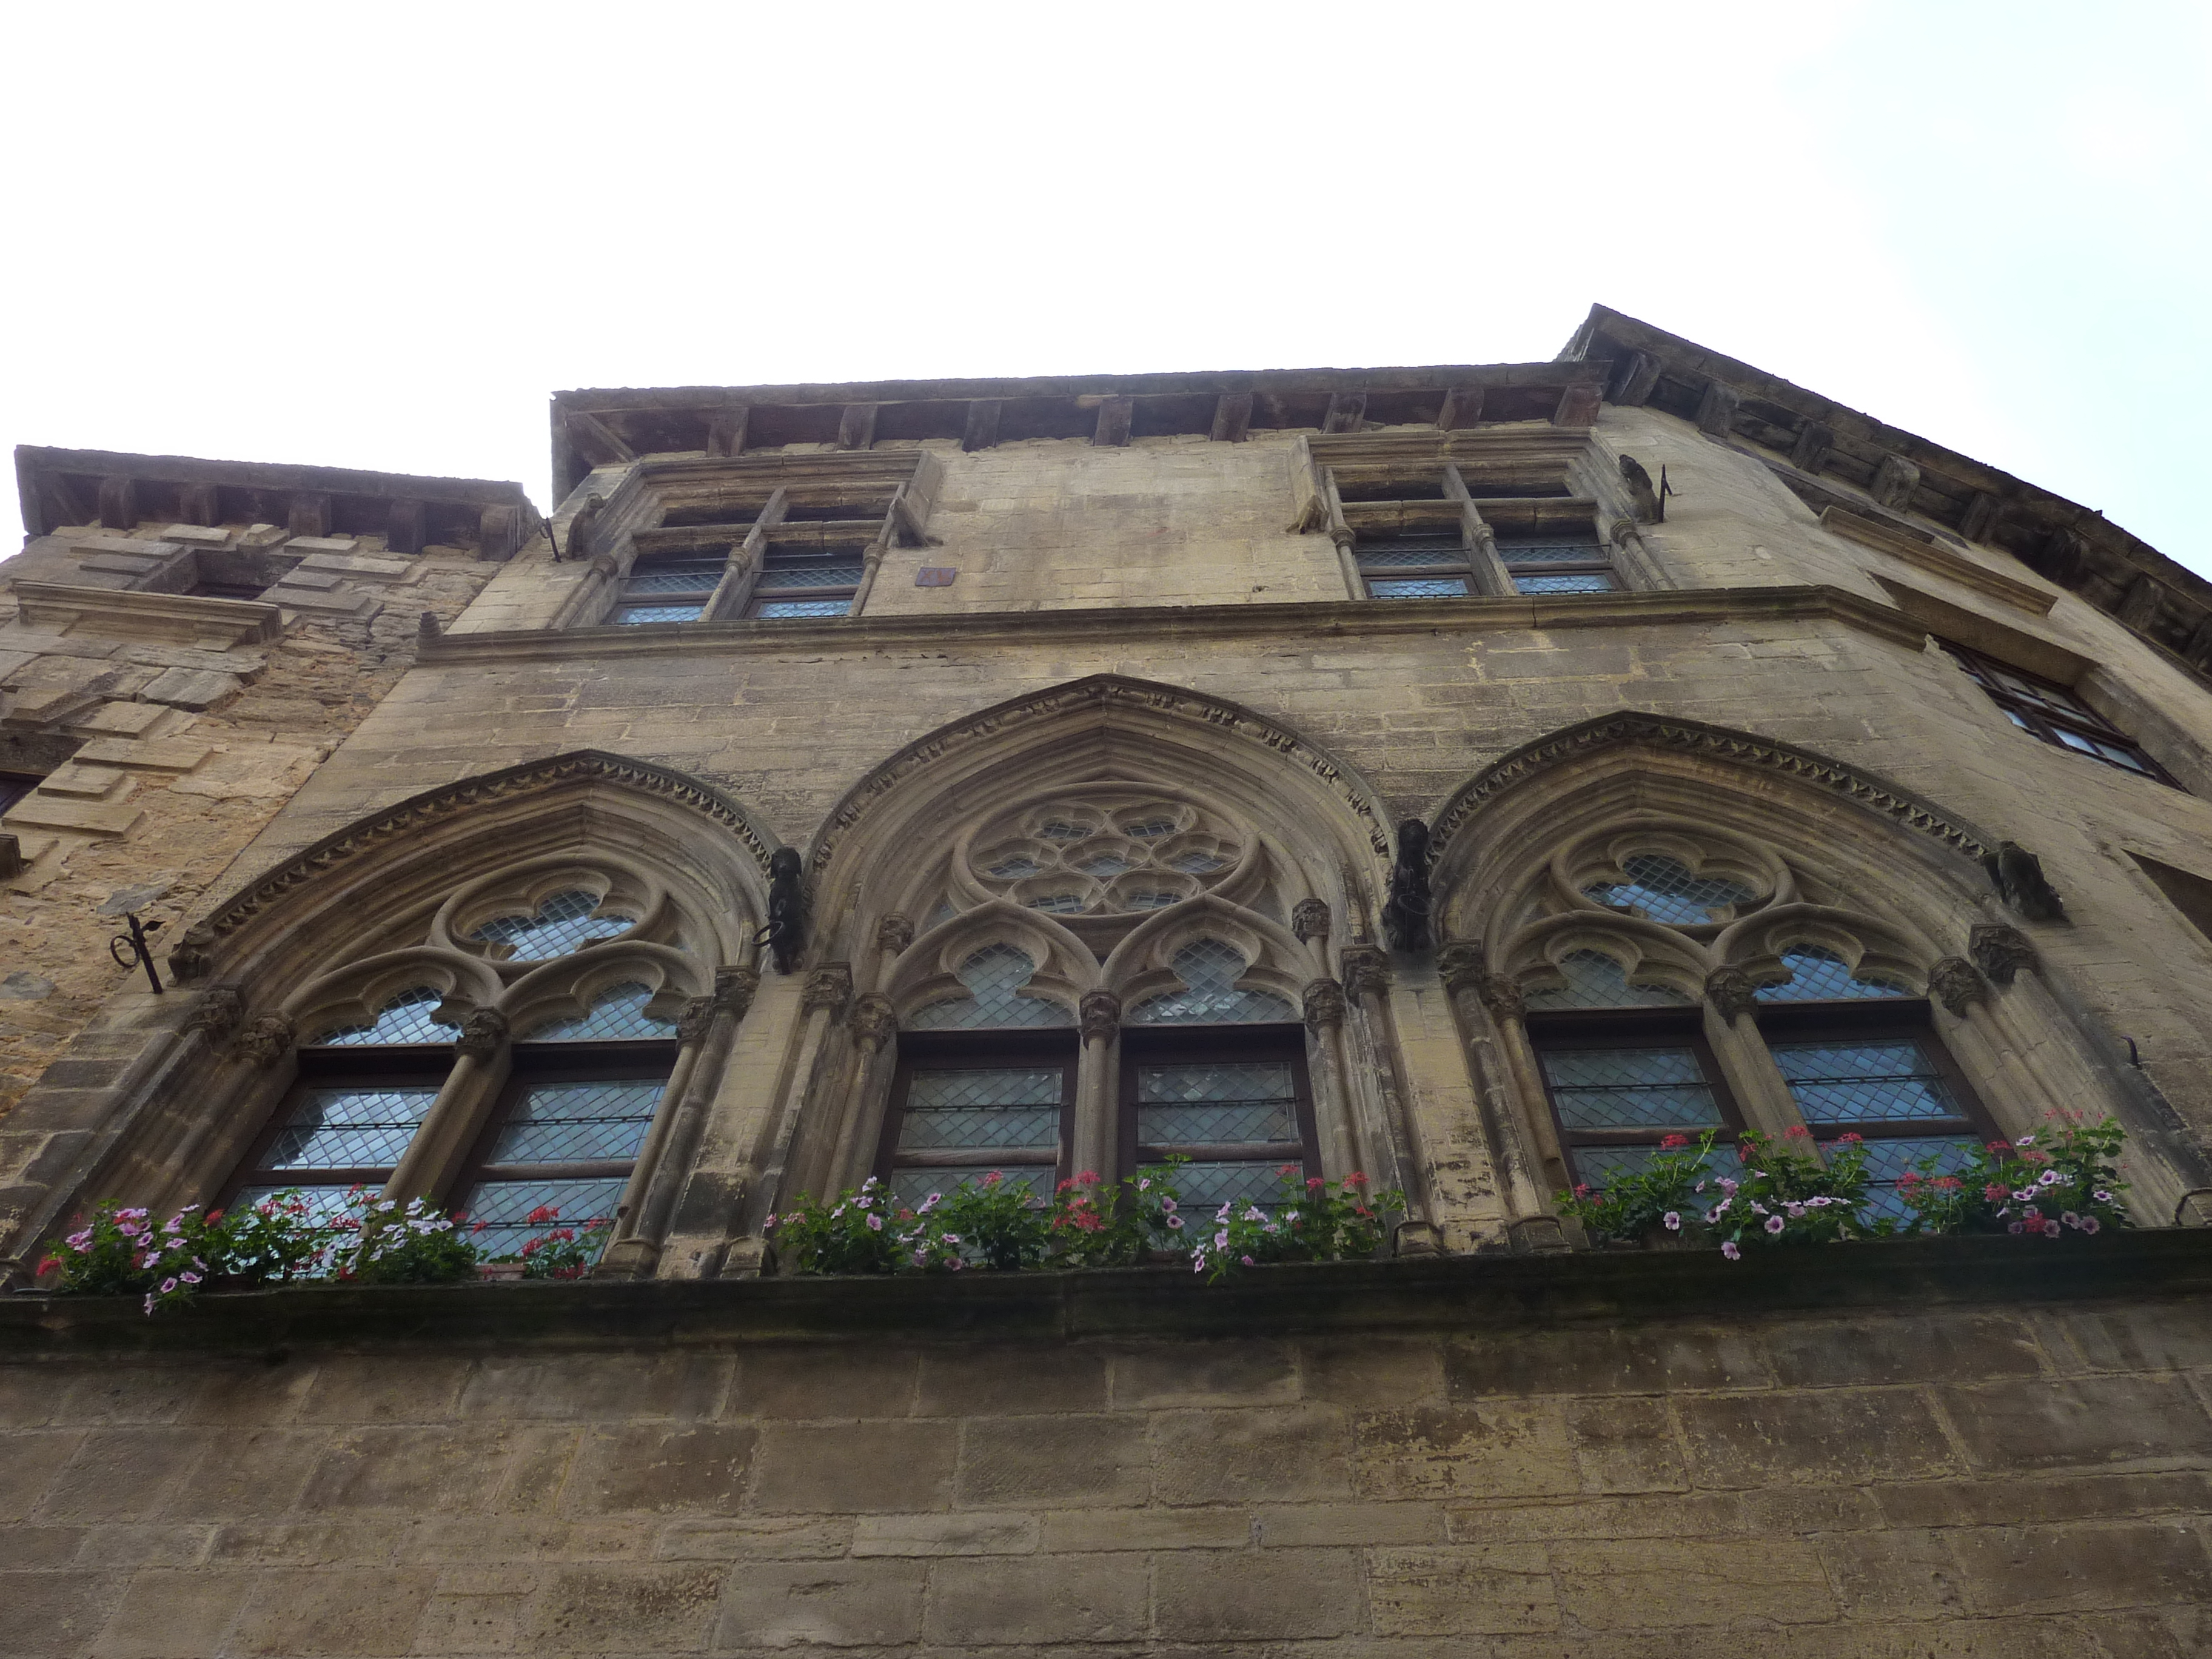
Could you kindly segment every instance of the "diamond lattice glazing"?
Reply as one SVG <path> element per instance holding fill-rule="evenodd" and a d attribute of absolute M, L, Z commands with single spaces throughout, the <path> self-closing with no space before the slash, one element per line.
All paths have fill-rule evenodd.
<path fill-rule="evenodd" d="M 1515 574 L 1512 578 L 1515 592 L 1522 594 L 1607 592 L 1616 591 L 1619 585 L 1610 574 L 1600 572 L 1540 575 Z"/>
<path fill-rule="evenodd" d="M 501 1129 L 488 1162 L 496 1164 L 597 1162 L 633 1159 L 648 1129 L 664 1086 L 663 1079 L 539 1084 L 526 1090 L 512 1116 Z"/>
<path fill-rule="evenodd" d="M 1074 1024 L 1073 1014 L 1059 1003 L 1045 997 L 1027 997 L 1018 994 L 1036 972 L 1033 958 L 1016 946 L 1000 942 L 968 957 L 956 973 L 972 994 L 934 1003 L 919 1011 L 908 1023 L 912 1029 L 979 1029 L 1015 1027 L 1064 1027 Z"/>
<path fill-rule="evenodd" d="M 1954 1173 L 1965 1168 L 1978 1141 L 1972 1135 L 1871 1140 L 1864 1143 L 1868 1149 L 1867 1170 L 1870 1178 L 1867 1202 L 1862 1212 L 1874 1218 L 1892 1217 L 1902 1219 L 1910 1212 L 1897 1194 L 1897 1182 L 1926 1159 L 1936 1159 L 1930 1173 L 1940 1175 Z"/>
<path fill-rule="evenodd" d="M 949 1196 L 964 1182 L 981 1186 L 990 1173 L 1000 1173 L 1005 1182 L 1024 1185 L 1040 1198 L 1049 1196 L 1056 1173 L 1054 1166 L 1030 1164 L 1003 1166 L 979 1164 L 971 1165 L 899 1169 L 893 1171 L 887 1183 L 895 1201 L 906 1207 L 917 1208 L 933 1194 Z"/>
<path fill-rule="evenodd" d="M 1371 579 L 1369 583 L 1370 596 L 1376 599 L 1402 599 L 1425 597 L 1464 597 L 1470 592 L 1468 579 L 1462 577 L 1407 580 Z"/>
<path fill-rule="evenodd" d="M 1133 839 L 1148 840 L 1171 834 L 1176 827 L 1176 820 L 1169 817 L 1151 816 L 1134 819 L 1121 825 L 1122 832 Z"/>
<path fill-rule="evenodd" d="M 1896 998 L 1911 996 L 1913 993 L 1891 981 L 1877 978 L 1854 978 L 1848 963 L 1838 955 L 1821 946 L 1804 945 L 1784 951 L 1780 960 L 1794 972 L 1788 982 L 1759 988 L 1757 1000 L 1766 1001 Z"/>
<path fill-rule="evenodd" d="M 1691 998 L 1663 986 L 1632 986 L 1626 982 L 1626 970 L 1616 960 L 1599 951 L 1584 950 L 1571 952 L 1556 965 L 1567 981 L 1565 988 L 1537 987 L 1526 991 L 1526 1005 L 1532 1009 L 1559 1009 L 1628 1006 L 1689 1006 Z"/>
<path fill-rule="evenodd" d="M 811 587 L 856 586 L 864 574 L 860 565 L 775 567 L 772 565 L 763 572 L 761 581 L 762 587 L 776 590 Z"/>
<path fill-rule="evenodd" d="M 1499 541 L 1496 549 L 1509 569 L 1518 570 L 1523 567 L 1575 563 L 1604 563 L 1609 560 L 1605 548 L 1595 543 L 1553 542 L 1518 542 Z"/>
<path fill-rule="evenodd" d="M 1296 1012 L 1285 1000 L 1263 990 L 1236 988 L 1234 981 L 1245 972 L 1246 959 L 1236 948 L 1219 939 L 1204 939 L 1185 945 L 1170 964 L 1184 983 L 1184 988 L 1150 999 L 1126 1014 L 1126 1021 L 1133 1024 L 1218 1024 L 1286 1021 L 1297 1018 Z"/>
<path fill-rule="evenodd" d="M 630 981 L 602 993 L 586 1015 L 553 1019 L 526 1032 L 518 1040 L 537 1042 L 664 1039 L 675 1036 L 676 1023 L 646 1015 L 643 1009 L 654 994 L 649 986 Z"/>
<path fill-rule="evenodd" d="M 448 1043 L 453 1042 L 456 1027 L 434 1022 L 430 1015 L 444 1000 L 443 994 L 430 987 L 419 987 L 401 992 L 386 1004 L 370 1024 L 331 1029 L 313 1040 L 317 1045 L 359 1046 L 399 1044 Z"/>
<path fill-rule="evenodd" d="M 1723 907 L 1745 905 L 1758 897 L 1755 890 L 1726 876 L 1696 874 L 1679 860 L 1663 854 L 1634 854 L 1622 861 L 1627 881 L 1595 884 L 1584 889 L 1585 896 L 1604 904 L 1639 910 L 1654 921 L 1677 925 L 1695 925 L 1715 920 L 1711 912 Z"/>
<path fill-rule="evenodd" d="M 1218 1062 L 1140 1066 L 1138 1075 L 1138 1139 L 1147 1146 L 1244 1143 L 1299 1143 L 1293 1073 L 1288 1062 Z"/>
<path fill-rule="evenodd" d="M 611 618 L 614 624 L 623 626 L 697 620 L 703 616 L 704 603 L 622 605 Z"/>
<path fill-rule="evenodd" d="M 1908 1039 L 1858 1042 L 1776 1043 L 1769 1046 L 1800 1109 L 1808 1124 L 1960 1118 L 1963 1115 L 1921 1044 Z"/>
<path fill-rule="evenodd" d="M 1717 1125 L 1722 1121 L 1712 1091 L 1705 1079 L 1696 1054 L 1687 1048 L 1546 1049 L 1540 1057 L 1563 1124 L 1569 1129 L 1606 1130 L 1674 1129 Z"/>
<path fill-rule="evenodd" d="M 434 1085 L 313 1088 L 303 1091 L 270 1148 L 264 1167 L 272 1170 L 334 1169 L 389 1169 L 398 1164 L 440 1091 Z"/>
<path fill-rule="evenodd" d="M 717 561 L 635 571 L 623 585 L 625 596 L 653 593 L 711 592 L 718 585 L 726 568 L 723 561 Z"/>
<path fill-rule="evenodd" d="M 1462 549 L 1454 544 L 1424 547 L 1376 548 L 1358 550 L 1358 561 L 1362 569 L 1413 568 L 1464 565 L 1468 556 Z"/>
<path fill-rule="evenodd" d="M 580 1237 L 592 1221 L 613 1217 L 626 1182 L 621 1177 L 483 1182 L 469 1190 L 463 1205 L 461 1231 L 484 1256 L 514 1255 L 527 1240 L 556 1229 L 574 1228 Z M 553 1219 L 533 1223 L 527 1217 L 542 1207 L 558 1212 Z"/>
<path fill-rule="evenodd" d="M 848 614 L 851 602 L 848 598 L 817 600 L 765 600 L 757 605 L 754 615 L 763 619 L 837 617 Z"/>
<path fill-rule="evenodd" d="M 618 915 L 594 915 L 601 902 L 597 894 L 581 889 L 560 891 L 544 899 L 535 915 L 518 915 L 499 917 L 479 927 L 469 937 L 480 942 L 508 945 L 515 959 L 543 959 L 565 955 L 587 944 L 622 934 L 634 925 L 634 919 Z"/>
<path fill-rule="evenodd" d="M 909 1084 L 898 1145 L 905 1150 L 933 1150 L 969 1147 L 995 1150 L 1015 1148 L 1049 1150 L 1057 1145 L 1065 1074 L 1058 1068 L 933 1068 L 915 1071 Z"/>
<path fill-rule="evenodd" d="M 1279 1206 L 1283 1185 L 1278 1172 L 1285 1162 L 1298 1162 L 1294 1157 L 1277 1160 L 1194 1162 L 1181 1166 L 1172 1176 L 1188 1227 L 1182 1236 L 1196 1243 L 1211 1239 L 1215 1210 L 1224 1202 L 1234 1203 L 1239 1210 L 1251 1205 L 1270 1212 Z M 1150 1172 L 1164 1176 L 1167 1172 L 1163 1167 Z"/>

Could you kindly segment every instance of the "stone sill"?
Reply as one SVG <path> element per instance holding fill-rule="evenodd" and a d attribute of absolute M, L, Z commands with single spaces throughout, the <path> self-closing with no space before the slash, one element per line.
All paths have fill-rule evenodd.
<path fill-rule="evenodd" d="M 289 1290 L 214 1295 L 191 1309 L 146 1317 L 137 1298 L 76 1298 L 21 1293 L 0 1297 L 0 1356 L 270 1351 L 292 1347 L 475 1349 L 724 1346 L 776 1341 L 857 1340 L 1065 1341 L 1542 1328 L 1560 1323 L 1725 1316 L 1792 1310 L 1887 1311 L 1951 1305 L 2138 1299 L 2212 1291 L 2212 1229 L 2166 1229 L 2056 1242 L 1990 1237 L 1881 1241 L 1759 1252 L 1730 1264 L 1716 1251 L 1607 1252 L 1439 1258 L 1267 1267 L 1218 1286 L 1177 1269 L 883 1279 L 789 1278 Z"/>

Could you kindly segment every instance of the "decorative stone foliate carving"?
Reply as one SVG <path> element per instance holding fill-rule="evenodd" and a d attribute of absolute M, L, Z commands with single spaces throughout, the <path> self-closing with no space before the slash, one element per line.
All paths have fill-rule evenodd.
<path fill-rule="evenodd" d="M 1303 1018 L 1308 1027 L 1317 1032 L 1342 1025 L 1346 1012 L 1346 1002 L 1343 988 L 1333 980 L 1317 979 L 1305 986 L 1303 994 Z"/>
<path fill-rule="evenodd" d="M 204 1032 L 211 1048 L 224 1043 L 237 1029 L 244 1017 L 245 1004 L 238 990 L 229 987 L 214 987 L 201 994 L 187 1015 L 183 1029 L 186 1033 Z"/>
<path fill-rule="evenodd" d="M 215 939 L 215 931 L 209 923 L 201 921 L 187 927 L 170 952 L 167 959 L 173 980 L 181 982 L 191 982 L 205 977 L 212 968 L 211 947 Z"/>
<path fill-rule="evenodd" d="M 677 1031 L 679 1042 L 686 1045 L 696 1044 L 705 1041 L 719 1008 L 716 1001 L 710 996 L 693 998 L 687 1000 L 679 1012 L 677 1023 Z"/>
<path fill-rule="evenodd" d="M 1393 948 L 1410 952 L 1426 950 L 1431 943 L 1430 835 L 1426 824 L 1418 818 L 1403 820 L 1397 827 L 1397 854 L 1392 872 L 1389 896 L 1381 916 L 1385 936 Z"/>
<path fill-rule="evenodd" d="M 1438 951 L 1437 964 L 1441 977 L 1449 992 L 1478 991 L 1488 971 L 1487 954 L 1480 945 L 1468 940 L 1445 944 Z"/>
<path fill-rule="evenodd" d="M 889 999 L 881 994 L 872 992 L 860 996 L 855 1000 L 849 1017 L 849 1027 L 855 1039 L 872 1049 L 880 1048 L 895 1032 L 896 1025 L 896 1010 Z"/>
<path fill-rule="evenodd" d="M 1326 939 L 1331 932 L 1332 918 L 1330 908 L 1326 902 L 1316 898 L 1309 898 L 1299 902 L 1293 908 L 1291 918 L 1292 931 L 1298 941 L 1306 942 L 1316 938 Z"/>
<path fill-rule="evenodd" d="M 1759 985 L 1747 971 L 1738 968 L 1724 967 L 1713 970 L 1705 981 L 1705 994 L 1723 1017 L 1731 1020 L 1741 1015 L 1753 1012 L 1758 1006 L 1756 996 Z"/>
<path fill-rule="evenodd" d="M 458 1054 L 480 1060 L 489 1060 L 495 1056 L 508 1040 L 509 1028 L 506 1017 L 497 1010 L 486 1008 L 475 1011 L 465 1017 L 455 1044 Z"/>
<path fill-rule="evenodd" d="M 1974 964 L 1996 986 L 2009 988 L 2020 969 L 2033 969 L 2039 965 L 2037 954 L 2033 945 L 2020 931 L 2002 923 L 1980 923 L 1972 927 L 1969 955 Z"/>
<path fill-rule="evenodd" d="M 1989 985 L 1973 964 L 1963 958 L 1953 957 L 1940 960 L 1931 967 L 1929 975 L 1929 988 L 1954 1016 L 1962 1016 L 1970 1006 L 1988 1000 Z"/>
<path fill-rule="evenodd" d="M 787 847 L 777 849 L 770 858 L 767 923 L 760 930 L 755 943 L 769 948 L 777 972 L 787 975 L 794 971 L 804 945 L 804 930 L 801 857 L 797 849 Z"/>
<path fill-rule="evenodd" d="M 1079 1003 L 1079 1024 L 1083 1041 L 1112 1041 L 1118 1033 L 1121 1012 L 1121 1001 L 1115 993 L 1103 989 L 1094 989 L 1084 994 Z"/>
<path fill-rule="evenodd" d="M 894 957 L 902 953 L 910 946 L 915 935 L 915 926 L 911 919 L 902 915 L 892 914 L 885 916 L 879 921 L 877 935 L 878 947 L 887 955 Z"/>
<path fill-rule="evenodd" d="M 734 1021 L 742 1021 L 749 1012 L 760 982 L 760 975 L 755 969 L 744 967 L 725 967 L 715 970 L 713 998 L 717 1006 L 729 1009 Z"/>
<path fill-rule="evenodd" d="M 1518 980 L 1510 975 L 1493 974 L 1484 977 L 1478 992 L 1485 1006 L 1495 1019 L 1524 1019 L 1526 1012 L 1525 994 Z"/>
<path fill-rule="evenodd" d="M 293 1048 L 297 1036 L 291 1020 L 279 1014 L 264 1014 L 246 1024 L 233 1041 L 233 1053 L 263 1069 L 274 1065 Z"/>
<path fill-rule="evenodd" d="M 1340 952 L 1340 969 L 1343 985 L 1353 996 L 1380 995 L 1387 994 L 1389 984 L 1389 963 L 1386 953 L 1372 946 L 1348 946 Z"/>
<path fill-rule="evenodd" d="M 852 994 L 852 981 L 849 965 L 842 962 L 823 965 L 809 975 L 802 990 L 802 1009 L 810 1012 L 818 1009 L 838 1010 L 845 1006 Z"/>
<path fill-rule="evenodd" d="M 2045 878 L 2038 858 L 2013 841 L 2002 840 L 1994 852 L 1984 852 L 1981 861 L 1992 884 L 2004 902 L 2026 919 L 2034 921 L 2063 921 L 2067 920 L 2062 899 Z"/>

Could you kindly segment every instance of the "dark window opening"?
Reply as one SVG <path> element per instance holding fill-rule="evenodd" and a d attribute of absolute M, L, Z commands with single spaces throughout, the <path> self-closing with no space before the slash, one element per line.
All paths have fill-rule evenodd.
<path fill-rule="evenodd" d="M 2001 663 L 1956 643 L 1943 641 L 1945 647 L 2015 726 L 2045 743 L 2179 788 L 2178 781 L 2145 752 L 2139 744 L 2106 720 L 2070 690 Z"/>
<path fill-rule="evenodd" d="M 0 815 L 3 815 L 37 788 L 43 781 L 42 775 L 9 772 L 0 772 Z"/>

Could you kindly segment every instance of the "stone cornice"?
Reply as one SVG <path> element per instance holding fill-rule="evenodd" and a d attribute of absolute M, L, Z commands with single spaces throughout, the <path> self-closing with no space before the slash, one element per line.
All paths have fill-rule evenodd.
<path fill-rule="evenodd" d="M 723 657 L 839 650 L 863 652 L 1033 643 L 1043 639 L 1219 638 L 1293 635 L 1309 638 L 1372 638 L 1403 634 L 1519 632 L 1593 627 L 1649 627 L 1760 619 L 1824 618 L 1917 648 L 1927 630 L 1894 609 L 1831 586 L 1808 586 L 1394 601 L 1340 600 L 1193 606 L 1129 606 L 761 622 L 694 623 L 448 634 L 424 644 L 416 663 L 422 669 L 496 662 L 706 653 Z"/>
<path fill-rule="evenodd" d="M 234 932 L 301 884 L 338 864 L 401 837 L 418 834 L 428 825 L 502 799 L 522 796 L 580 782 L 599 781 L 666 799 L 714 823 L 736 837 L 764 872 L 779 842 L 737 804 L 714 788 L 672 769 L 596 750 L 580 750 L 480 775 L 415 795 L 361 819 L 288 859 L 210 913 L 191 932 L 207 930 L 210 941 Z"/>
<path fill-rule="evenodd" d="M 1684 719 L 1625 711 L 1577 723 L 1504 757 L 1456 791 L 1436 816 L 1432 828 L 1432 854 L 1440 859 L 1454 836 L 1484 804 L 1544 771 L 1612 747 L 1641 745 L 1717 759 L 1740 765 L 1781 773 L 1857 802 L 1868 810 L 1926 835 L 1967 857 L 1978 859 L 1996 845 L 1984 831 L 1874 772 L 1759 736 Z"/>

